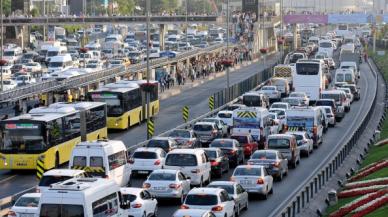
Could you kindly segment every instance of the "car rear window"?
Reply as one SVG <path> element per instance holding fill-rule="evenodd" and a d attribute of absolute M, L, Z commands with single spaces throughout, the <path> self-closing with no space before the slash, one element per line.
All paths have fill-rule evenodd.
<path fill-rule="evenodd" d="M 176 130 L 172 132 L 171 132 L 169 136 L 172 137 L 177 137 L 186 138 L 190 138 L 190 133 L 189 131 L 181 130 Z"/>
<path fill-rule="evenodd" d="M 73 178 L 70 176 L 43 176 L 40 181 L 38 186 L 46 187 L 51 185 L 52 184 L 64 181 Z"/>
<path fill-rule="evenodd" d="M 316 106 L 331 106 L 332 107 L 333 106 L 333 102 L 328 100 L 319 100 L 316 102 Z"/>
<path fill-rule="evenodd" d="M 218 116 L 220 118 L 231 118 L 232 116 L 232 114 L 228 113 L 219 113 Z"/>
<path fill-rule="evenodd" d="M 212 126 L 210 125 L 194 125 L 194 128 L 192 128 L 196 131 L 210 131 L 212 130 Z"/>
<path fill-rule="evenodd" d="M 268 148 L 273 149 L 278 149 L 289 148 L 290 144 L 290 141 L 287 139 L 275 138 L 277 139 L 269 139 L 268 142 Z"/>
<path fill-rule="evenodd" d="M 161 180 L 172 181 L 176 180 L 176 174 L 168 173 L 152 173 L 148 179 L 149 180 Z"/>
<path fill-rule="evenodd" d="M 173 154 L 168 154 L 166 159 L 165 161 L 165 165 L 170 166 L 197 166 L 197 159 L 195 155 L 191 154 L 181 154 L 175 153 Z"/>
<path fill-rule="evenodd" d="M 128 194 L 122 194 L 123 201 L 128 201 L 129 200 L 131 202 L 135 201 L 137 198 L 137 196 L 136 195 Z"/>
<path fill-rule="evenodd" d="M 245 144 L 243 143 L 248 143 L 248 137 L 246 136 L 231 136 L 231 138 L 236 140 L 240 143 Z"/>
<path fill-rule="evenodd" d="M 261 170 L 260 168 L 246 167 L 239 167 L 241 168 L 236 168 L 234 172 L 233 176 L 261 176 Z"/>
<path fill-rule="evenodd" d="M 220 188 L 226 190 L 228 194 L 234 194 L 234 189 L 233 185 L 209 185 L 206 187 L 215 188 Z"/>
<path fill-rule="evenodd" d="M 232 141 L 224 140 L 214 140 L 214 142 L 213 140 L 209 146 L 210 147 L 225 148 L 231 148 L 233 147 L 233 143 Z"/>
<path fill-rule="evenodd" d="M 147 145 L 147 147 L 159 147 L 163 149 L 168 149 L 169 147 L 169 142 L 166 140 L 150 140 Z"/>
<path fill-rule="evenodd" d="M 154 152 L 140 151 L 138 151 L 133 154 L 133 158 L 140 159 L 155 159 L 157 158 L 157 154 Z"/>
<path fill-rule="evenodd" d="M 185 202 L 185 204 L 190 205 L 194 205 L 209 206 L 218 204 L 218 199 L 216 195 L 200 194 L 189 194 L 186 199 Z"/>
<path fill-rule="evenodd" d="M 276 159 L 276 154 L 275 152 L 261 151 L 260 152 L 256 152 L 252 155 L 251 159 Z"/>

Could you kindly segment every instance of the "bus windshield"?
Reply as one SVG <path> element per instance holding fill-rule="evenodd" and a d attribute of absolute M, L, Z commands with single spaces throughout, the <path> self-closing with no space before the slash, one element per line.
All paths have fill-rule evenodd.
<path fill-rule="evenodd" d="M 1 134 L 0 149 L 4 154 L 4 152 L 9 153 L 18 153 L 22 152 L 29 153 L 38 153 L 47 149 L 47 145 L 46 140 L 44 136 L 42 124 L 38 123 L 3 123 L 1 126 Z"/>
<path fill-rule="evenodd" d="M 244 96 L 243 97 L 243 104 L 247 106 L 260 107 L 261 105 L 261 103 L 260 96 L 246 95 Z"/>
<path fill-rule="evenodd" d="M 92 93 L 91 95 L 92 101 L 99 102 L 104 102 L 106 103 L 108 108 L 108 113 L 107 111 L 108 116 L 119 116 L 123 114 L 124 112 L 124 110 L 121 104 L 121 102 L 119 94 L 115 93 Z"/>

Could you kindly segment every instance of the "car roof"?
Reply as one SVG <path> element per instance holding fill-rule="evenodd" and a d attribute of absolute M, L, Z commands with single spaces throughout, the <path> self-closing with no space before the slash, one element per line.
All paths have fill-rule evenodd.
<path fill-rule="evenodd" d="M 236 167 L 236 169 L 239 168 L 263 168 L 263 166 L 261 165 L 240 165 Z"/>
<path fill-rule="evenodd" d="M 198 215 L 203 216 L 201 215 L 205 214 L 209 212 L 209 210 L 199 209 L 178 209 L 174 214 L 173 216 L 175 216 L 179 215 L 179 217 L 181 216 L 190 217 L 190 215 Z"/>
<path fill-rule="evenodd" d="M 198 149 L 175 149 L 171 151 L 166 155 L 168 155 L 173 153 L 176 154 L 180 154 L 178 153 L 185 154 L 193 154 L 203 151 L 204 153 L 204 150 Z"/>
<path fill-rule="evenodd" d="M 287 131 L 286 134 L 290 135 L 295 134 L 299 135 L 303 135 L 307 132 L 305 131 Z"/>
<path fill-rule="evenodd" d="M 22 195 L 21 194 L 20 198 L 23 197 L 41 197 L 41 193 L 26 193 Z"/>
<path fill-rule="evenodd" d="M 122 187 L 124 188 L 120 188 L 120 192 L 123 194 L 131 194 L 138 195 L 145 189 L 141 188 L 127 187 Z"/>
<path fill-rule="evenodd" d="M 133 152 L 136 152 L 145 151 L 150 152 L 158 152 L 163 151 L 163 149 L 158 147 L 140 147 L 138 148 Z"/>
<path fill-rule="evenodd" d="M 287 138 L 291 139 L 293 136 L 292 135 L 282 134 L 271 134 L 273 135 L 269 135 L 268 138 L 268 139 L 273 138 Z"/>
<path fill-rule="evenodd" d="M 157 169 L 152 172 L 153 173 L 166 173 L 177 174 L 175 173 L 179 172 L 179 170 L 169 169 Z"/>
<path fill-rule="evenodd" d="M 236 183 L 237 182 L 227 181 L 213 181 L 208 185 L 235 185 Z"/>
<path fill-rule="evenodd" d="M 201 121 L 194 124 L 197 125 L 215 125 L 215 123 L 213 122 L 209 122 Z"/>
<path fill-rule="evenodd" d="M 195 188 L 190 191 L 189 194 L 213 194 L 213 195 L 217 194 L 224 189 L 214 188 L 202 187 L 204 188 Z"/>
<path fill-rule="evenodd" d="M 158 137 L 154 137 L 149 140 L 171 140 L 171 138 L 169 137 L 160 137 L 156 136 Z"/>
<path fill-rule="evenodd" d="M 67 169 L 52 169 L 42 174 L 45 176 L 75 176 L 79 174 L 84 173 L 84 171 L 83 170 Z"/>

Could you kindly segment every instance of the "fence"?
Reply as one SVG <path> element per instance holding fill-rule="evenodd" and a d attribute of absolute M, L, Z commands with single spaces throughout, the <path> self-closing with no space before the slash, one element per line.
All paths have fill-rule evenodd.
<path fill-rule="evenodd" d="M 338 170 L 345 159 L 355 145 L 365 129 L 371 117 L 375 107 L 377 99 L 376 99 L 378 88 L 376 88 L 373 101 L 367 113 L 365 113 L 361 123 L 348 139 L 344 143 L 344 145 L 332 151 L 332 153 L 328 153 L 326 158 L 321 163 L 311 174 L 308 178 L 304 181 L 286 198 L 277 207 L 269 216 L 294 217 L 301 212 L 301 209 L 305 207 L 309 202 L 329 180 L 335 173 Z M 374 74 L 377 84 L 379 79 L 377 73 L 373 69 L 370 62 L 368 60 L 368 64 Z"/>

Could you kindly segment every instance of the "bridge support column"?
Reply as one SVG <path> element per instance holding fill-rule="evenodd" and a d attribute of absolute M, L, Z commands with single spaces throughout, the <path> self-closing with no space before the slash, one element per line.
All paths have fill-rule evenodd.
<path fill-rule="evenodd" d="M 164 24 L 159 24 L 159 36 L 160 50 L 165 50 L 165 39 L 166 25 Z"/>

